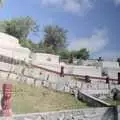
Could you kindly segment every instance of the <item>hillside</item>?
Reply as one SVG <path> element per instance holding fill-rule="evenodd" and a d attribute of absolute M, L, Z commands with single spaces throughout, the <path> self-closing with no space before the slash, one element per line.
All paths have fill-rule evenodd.
<path fill-rule="evenodd" d="M 55 111 L 62 110 L 73 109 L 87 107 L 86 103 L 79 101 L 73 96 L 69 94 L 58 92 L 51 90 L 48 89 L 43 87 L 35 88 L 35 87 L 23 84 L 20 84 L 14 83 L 13 86 L 14 87 L 13 92 L 14 90 L 12 104 L 14 114 L 15 113 L 29 113 L 38 112 Z"/>

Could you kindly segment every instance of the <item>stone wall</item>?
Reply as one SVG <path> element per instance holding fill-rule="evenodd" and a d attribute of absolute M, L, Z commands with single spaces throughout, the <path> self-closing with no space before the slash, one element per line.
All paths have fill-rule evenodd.
<path fill-rule="evenodd" d="M 32 83 L 36 80 L 36 85 L 43 81 L 44 81 L 45 85 L 50 83 L 54 86 L 57 86 L 57 88 L 63 91 L 63 90 L 68 91 L 72 91 L 70 90 L 76 87 L 80 89 L 81 90 L 85 90 L 82 92 L 87 92 L 91 94 L 94 92 L 90 92 L 94 90 L 97 93 L 103 93 L 105 94 L 109 92 L 109 88 L 108 84 L 106 84 L 104 80 L 91 79 L 91 83 L 87 83 L 83 80 L 84 81 L 75 80 L 76 78 L 72 76 L 70 76 L 60 77 L 60 75 L 55 73 L 50 72 L 42 69 L 33 67 L 31 66 L 17 65 L 10 64 L 8 63 L 0 62 L 0 78 L 3 79 L 8 79 L 13 80 L 24 81 Z M 110 86 L 111 88 L 118 87 L 120 86 L 120 85 L 116 85 L 112 84 Z"/>
<path fill-rule="evenodd" d="M 57 112 L 54 112 L 40 113 L 27 114 L 23 115 L 14 115 L 12 118 L 12 120 L 115 120 L 114 117 L 114 113 L 113 108 L 90 108 L 86 109 L 82 109 L 74 110 L 69 110 Z M 2 120 L 2 118 L 0 119 Z"/>
<path fill-rule="evenodd" d="M 52 62 L 53 66 L 55 64 L 59 64 L 59 56 L 51 54 L 43 53 L 34 53 L 31 55 L 32 59 L 32 63 L 38 65 L 42 63 L 46 64 L 47 63 L 51 64 Z"/>
<path fill-rule="evenodd" d="M 82 66 L 68 65 L 64 65 L 64 73 L 69 74 L 83 75 L 87 75 L 97 77 L 101 77 L 102 75 L 102 73 L 101 75 L 102 71 L 100 67 L 88 66 Z M 39 62 L 39 66 L 49 69 L 55 71 L 60 72 L 61 66 L 60 64 L 56 64 L 56 63 L 53 64 L 49 63 Z"/>
<path fill-rule="evenodd" d="M 109 77 L 112 78 L 117 79 L 118 77 L 118 72 L 120 72 L 120 68 L 104 68 L 103 71 L 108 74 Z"/>
<path fill-rule="evenodd" d="M 101 64 L 102 67 L 104 68 L 108 67 L 106 68 L 119 68 L 119 63 L 114 61 L 102 61 Z"/>
<path fill-rule="evenodd" d="M 105 102 L 90 95 L 86 93 L 78 91 L 78 99 L 82 100 L 87 103 L 88 103 L 89 106 L 101 107 L 105 107 L 106 105 L 106 107 L 111 106 L 111 105 Z"/>

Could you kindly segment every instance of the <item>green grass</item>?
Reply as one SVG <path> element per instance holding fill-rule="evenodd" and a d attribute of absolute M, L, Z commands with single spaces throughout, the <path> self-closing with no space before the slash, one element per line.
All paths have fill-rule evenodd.
<path fill-rule="evenodd" d="M 71 109 L 75 109 L 87 107 L 87 104 L 82 102 L 78 100 L 73 96 L 69 94 L 58 92 L 51 90 L 48 89 L 43 87 L 32 87 L 28 85 L 15 83 L 13 85 L 13 91 L 16 91 L 13 93 L 12 100 L 12 108 L 14 113 L 27 113 L 42 112 L 55 111 Z"/>

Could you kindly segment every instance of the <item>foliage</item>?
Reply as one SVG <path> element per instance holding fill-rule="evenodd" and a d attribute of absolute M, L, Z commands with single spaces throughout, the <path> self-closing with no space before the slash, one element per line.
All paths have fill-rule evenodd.
<path fill-rule="evenodd" d="M 44 50 L 46 53 L 55 54 L 55 52 L 52 47 L 53 46 L 48 46 L 50 47 L 45 47 Z"/>
<path fill-rule="evenodd" d="M 61 52 L 59 52 L 59 54 L 61 57 L 61 59 L 68 59 L 69 63 L 73 63 L 73 58 L 79 59 L 79 65 L 81 62 L 81 60 L 85 60 L 89 58 L 89 51 L 88 51 L 84 48 L 82 49 L 81 49 L 78 51 L 69 51 L 66 49 L 61 50 Z"/>
<path fill-rule="evenodd" d="M 68 64 L 72 64 L 73 62 L 73 54 L 71 54 L 68 62 L 70 63 Z"/>
<path fill-rule="evenodd" d="M 0 28 L 1 32 L 4 32 L 13 36 L 19 39 L 19 43 L 24 47 L 26 47 L 35 52 L 37 51 L 38 52 L 45 51 L 43 52 L 54 54 L 59 54 L 61 57 L 61 59 L 69 59 L 70 64 L 71 63 L 73 62 L 73 58 L 82 59 L 84 59 L 85 60 L 89 58 L 89 50 L 88 52 L 86 48 L 81 49 L 78 51 L 71 51 L 67 50 L 67 44 L 68 46 L 67 39 L 67 31 L 63 28 L 60 27 L 56 25 L 48 25 L 44 27 L 44 35 L 43 40 L 36 44 L 30 40 L 29 41 L 28 37 L 30 34 L 35 32 L 35 33 L 39 32 L 39 28 L 37 24 L 31 17 L 27 16 L 28 17 L 20 17 L 9 20 L 1 21 L 0 24 Z"/>
<path fill-rule="evenodd" d="M 56 53 L 61 49 L 66 48 L 67 44 L 66 37 L 67 31 L 64 29 L 56 25 L 57 26 L 47 25 L 49 26 L 45 26 L 44 31 L 45 35 L 44 33 L 44 46 L 47 47 L 51 47 L 55 52 Z"/>
<path fill-rule="evenodd" d="M 2 32 L 4 32 L 13 36 L 19 39 L 23 40 L 27 38 L 29 34 L 33 32 L 37 32 L 39 31 L 39 27 L 38 26 L 36 23 L 31 17 L 27 16 L 28 17 L 20 17 L 9 20 L 1 21 L 0 26 L 2 28 Z"/>
<path fill-rule="evenodd" d="M 66 49 L 62 49 L 61 52 L 60 50 L 58 54 L 60 55 L 61 59 L 68 59 L 70 56 L 70 52 Z"/>
<path fill-rule="evenodd" d="M 74 57 L 75 55 L 77 59 L 81 59 L 85 60 L 89 58 L 89 50 L 88 52 L 86 48 L 83 48 L 78 51 L 76 52 L 75 53 Z"/>
<path fill-rule="evenodd" d="M 0 0 L 0 6 L 2 6 L 4 1 L 5 0 Z"/>
<path fill-rule="evenodd" d="M 34 43 L 30 40 L 19 40 L 19 42 L 21 45 L 21 46 L 29 48 L 31 51 L 35 51 L 39 50 L 39 44 L 36 44 Z"/>

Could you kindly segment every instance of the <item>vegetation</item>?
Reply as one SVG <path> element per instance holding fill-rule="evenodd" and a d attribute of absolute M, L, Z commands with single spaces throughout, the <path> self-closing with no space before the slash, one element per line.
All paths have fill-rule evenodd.
<path fill-rule="evenodd" d="M 0 6 L 4 5 L 3 4 L 3 0 L 0 0 Z"/>
<path fill-rule="evenodd" d="M 31 32 L 38 32 L 39 29 L 37 28 L 39 28 L 35 21 L 30 17 L 28 16 L 26 17 L 20 17 L 9 20 L 2 21 L 1 24 L 3 28 L 3 30 L 2 28 L 3 32 L 7 33 L 13 36 L 14 36 L 20 40 L 25 40 Z"/>
<path fill-rule="evenodd" d="M 46 88 L 40 87 L 34 88 L 36 87 L 32 87 L 28 85 L 26 85 L 21 83 L 21 84 L 14 83 L 14 89 L 15 93 L 14 93 L 12 98 L 13 98 L 12 102 L 13 102 L 12 106 L 13 108 L 13 112 L 16 113 L 24 113 L 37 112 L 54 111 L 69 109 L 75 109 L 80 108 L 87 107 L 86 103 L 84 103 L 76 99 L 76 98 L 69 94 L 58 92 L 53 91 Z"/>
<path fill-rule="evenodd" d="M 45 26 L 44 31 L 44 46 L 48 48 L 50 48 L 48 47 L 52 48 L 52 51 L 53 49 L 56 54 L 59 50 L 66 48 L 67 44 L 66 37 L 67 31 L 64 29 L 56 25 L 57 26 L 47 25 L 49 26 Z"/>
<path fill-rule="evenodd" d="M 38 34 L 39 34 L 39 26 L 31 17 L 27 16 L 26 17 L 22 17 L 14 18 L 10 20 L 5 20 L 0 22 L 0 31 L 11 35 L 19 39 L 19 43 L 24 47 L 26 47 L 35 52 L 43 52 L 55 54 L 59 54 L 61 57 L 61 59 L 68 59 L 71 64 L 73 62 L 73 58 L 82 59 L 86 60 L 87 59 L 89 58 L 89 50 L 88 52 L 86 48 L 81 49 L 77 51 L 69 51 L 67 48 L 68 44 L 67 39 L 67 30 L 57 25 L 48 25 L 44 27 L 44 35 L 42 41 L 40 39 L 40 42 L 36 43 L 33 42 L 33 40 L 29 39 L 28 38 L 29 35 L 33 33 Z"/>

